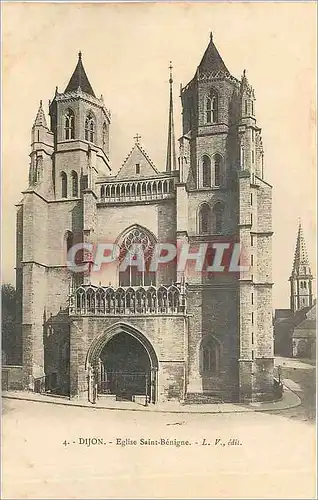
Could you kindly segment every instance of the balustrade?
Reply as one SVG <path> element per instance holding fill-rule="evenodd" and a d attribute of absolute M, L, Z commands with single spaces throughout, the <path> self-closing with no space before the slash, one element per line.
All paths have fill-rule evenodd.
<path fill-rule="evenodd" d="M 100 186 L 100 197 L 102 202 L 115 202 L 161 199 L 173 196 L 174 190 L 174 179 L 170 178 L 147 181 L 142 181 L 114 183 L 105 183 Z"/>
<path fill-rule="evenodd" d="M 106 287 L 89 285 L 82 285 L 73 292 L 70 297 L 70 302 L 69 311 L 71 315 L 121 315 L 144 314 L 184 314 L 186 310 L 186 303 L 185 284 L 181 285 L 132 287 L 122 287 L 114 288 L 110 286 Z"/>

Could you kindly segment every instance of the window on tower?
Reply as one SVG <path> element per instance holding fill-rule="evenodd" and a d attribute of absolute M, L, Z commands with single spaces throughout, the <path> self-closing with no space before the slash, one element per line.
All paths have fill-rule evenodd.
<path fill-rule="evenodd" d="M 214 205 L 213 210 L 213 233 L 218 234 L 222 233 L 223 229 L 224 215 L 224 205 L 220 202 L 218 202 Z"/>
<path fill-rule="evenodd" d="M 66 231 L 65 237 L 66 243 L 66 248 L 67 254 L 72 247 L 74 243 L 74 237 L 72 232 L 70 231 Z"/>
<path fill-rule="evenodd" d="M 90 112 L 87 116 L 85 122 L 85 140 L 89 141 L 90 142 L 94 142 L 95 140 L 95 120 L 93 114 Z"/>
<path fill-rule="evenodd" d="M 245 168 L 245 152 L 244 147 L 242 144 L 240 147 L 240 166 L 242 170 Z"/>
<path fill-rule="evenodd" d="M 209 234 L 211 231 L 211 208 L 209 204 L 205 203 L 200 207 L 199 214 L 199 234 Z"/>
<path fill-rule="evenodd" d="M 211 161 L 209 157 L 205 155 L 204 154 L 202 161 L 202 186 L 205 187 L 211 187 Z"/>
<path fill-rule="evenodd" d="M 66 173 L 62 171 L 61 174 L 61 194 L 62 198 L 67 198 L 67 177 Z"/>
<path fill-rule="evenodd" d="M 103 150 L 105 151 L 107 150 L 108 142 L 108 135 L 107 126 L 105 122 L 103 125 L 102 134 L 102 138 Z"/>
<path fill-rule="evenodd" d="M 35 158 L 35 162 L 34 179 L 34 183 L 37 183 L 40 179 L 42 171 L 42 168 L 43 158 L 41 155 L 37 155 Z"/>
<path fill-rule="evenodd" d="M 214 185 L 216 186 L 220 186 L 221 184 L 221 169 L 222 159 L 221 155 L 217 154 L 214 157 Z"/>
<path fill-rule="evenodd" d="M 209 123 L 217 123 L 218 119 L 218 97 L 216 93 L 213 90 L 207 98 L 206 103 L 206 122 Z"/>
<path fill-rule="evenodd" d="M 84 190 L 88 189 L 88 175 L 82 175 L 81 178 L 80 183 L 80 187 L 81 195 L 84 191 Z"/>
<path fill-rule="evenodd" d="M 78 197 L 78 174 L 74 171 L 73 170 L 71 174 L 72 182 L 72 196 L 74 197 Z"/>
<path fill-rule="evenodd" d="M 73 123 L 75 122 L 74 113 L 71 109 L 68 109 L 65 115 L 65 139 L 69 140 L 70 139 L 74 139 L 75 124 Z"/>

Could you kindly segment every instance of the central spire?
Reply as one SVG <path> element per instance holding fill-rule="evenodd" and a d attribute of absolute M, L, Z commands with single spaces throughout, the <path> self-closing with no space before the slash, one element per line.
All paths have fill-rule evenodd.
<path fill-rule="evenodd" d="M 82 62 L 82 54 L 81 50 L 78 54 L 78 60 L 77 65 L 65 90 L 65 94 L 66 93 L 78 90 L 79 87 L 84 92 L 94 97 L 95 95 L 87 76 Z"/>
<path fill-rule="evenodd" d="M 169 67 L 170 75 L 169 81 L 170 91 L 169 113 L 168 136 L 167 150 L 166 167 L 166 171 L 171 173 L 171 170 L 176 170 L 176 161 L 175 138 L 174 126 L 173 107 L 173 81 L 172 70 L 173 68 L 171 60 Z"/>

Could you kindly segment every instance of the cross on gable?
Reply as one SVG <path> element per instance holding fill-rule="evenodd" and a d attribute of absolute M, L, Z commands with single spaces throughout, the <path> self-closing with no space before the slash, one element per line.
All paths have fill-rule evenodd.
<path fill-rule="evenodd" d="M 137 133 L 135 137 L 134 137 L 136 145 L 137 144 L 139 144 L 139 139 L 142 137 Z"/>

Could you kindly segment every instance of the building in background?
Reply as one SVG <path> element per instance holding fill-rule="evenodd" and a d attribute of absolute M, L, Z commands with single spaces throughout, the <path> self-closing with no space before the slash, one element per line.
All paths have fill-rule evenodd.
<path fill-rule="evenodd" d="M 291 275 L 289 279 L 290 283 L 290 309 L 276 309 L 274 319 L 275 354 L 287 356 L 306 358 L 316 358 L 316 303 L 313 296 L 313 277 L 307 253 L 306 246 L 301 223 L 299 224 L 293 267 Z"/>
<path fill-rule="evenodd" d="M 84 70 L 81 52 L 75 70 L 65 90 L 56 92 L 49 106 L 49 125 L 41 102 L 31 133 L 29 184 L 17 209 L 17 268 L 18 315 L 23 341 L 24 384 L 29 390 L 48 391 L 91 399 L 97 395 L 109 398 L 145 398 L 152 403 L 174 399 L 188 402 L 269 400 L 273 395 L 273 346 L 271 249 L 272 227 L 272 188 L 265 180 L 261 131 L 257 123 L 255 94 L 244 73 L 240 80 L 231 75 L 214 44 L 211 33 L 210 41 L 192 80 L 181 90 L 183 129 L 178 155 L 175 149 L 171 67 L 168 139 L 166 165 L 155 166 L 136 134 L 132 148 L 116 175 L 111 175 L 109 136 L 111 117 L 102 97 L 97 97 Z M 158 242 L 178 245 L 206 243 L 241 242 L 248 269 L 239 273 L 178 271 L 175 261 L 158 268 L 157 273 L 150 269 L 148 263 Z M 67 254 L 74 243 L 116 243 L 121 249 L 119 261 L 97 273 L 92 271 L 92 256 L 83 257 L 82 262 L 88 263 L 89 272 L 75 274 L 67 265 Z M 147 262 L 144 272 L 136 272 L 134 265 L 121 272 L 118 265 L 135 244 L 142 244 Z"/>

